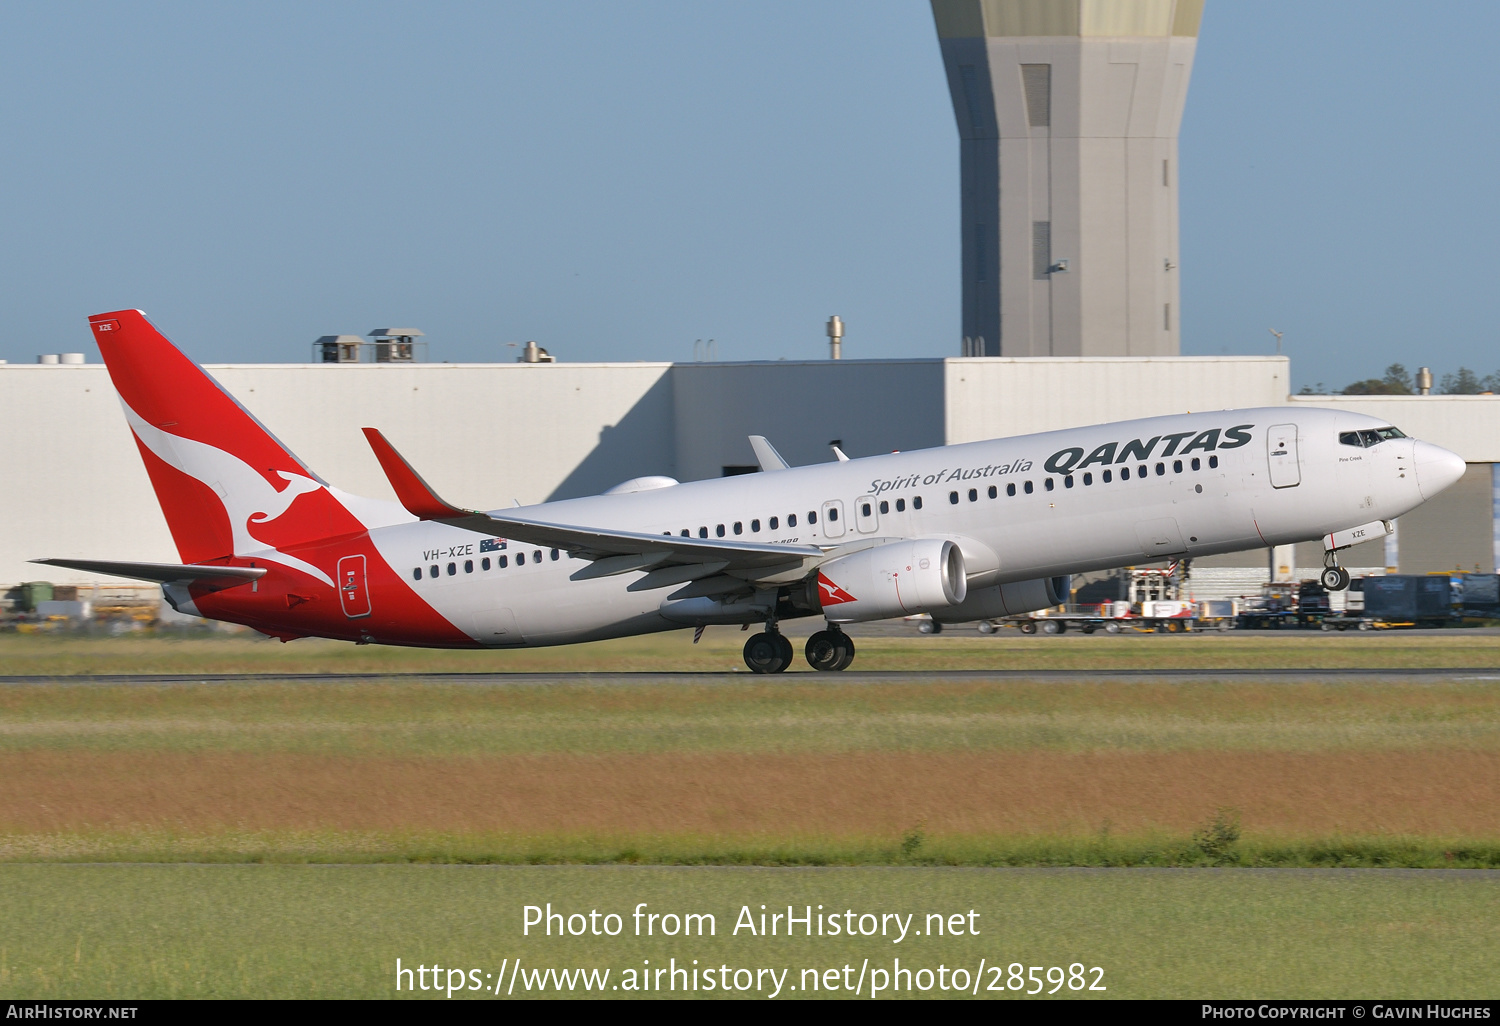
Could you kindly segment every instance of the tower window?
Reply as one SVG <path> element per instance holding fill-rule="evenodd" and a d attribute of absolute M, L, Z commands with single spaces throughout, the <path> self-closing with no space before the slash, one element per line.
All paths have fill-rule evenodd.
<path fill-rule="evenodd" d="M 1164 304 L 1164 318 L 1163 322 L 1165 331 L 1172 331 L 1171 308 L 1171 302 Z"/>
<path fill-rule="evenodd" d="M 1023 64 L 1021 67 L 1029 127 L 1050 127 L 1050 98 L 1051 64 Z"/>
<path fill-rule="evenodd" d="M 1038 221 L 1033 223 L 1033 280 L 1049 281 L 1052 264 L 1050 231 L 1051 227 L 1050 221 Z"/>

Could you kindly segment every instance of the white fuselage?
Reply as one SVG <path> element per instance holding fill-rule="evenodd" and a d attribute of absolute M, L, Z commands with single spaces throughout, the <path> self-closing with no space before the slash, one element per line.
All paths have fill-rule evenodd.
<path fill-rule="evenodd" d="M 1180 415 L 920 450 L 616 494 L 564 500 L 504 512 L 556 525 L 600 526 L 633 532 L 853 549 L 907 538 L 951 538 L 963 551 L 970 592 L 992 585 L 1310 540 L 1361 524 L 1394 519 L 1424 501 L 1420 473 L 1427 471 L 1429 495 L 1455 481 L 1463 464 L 1451 453 L 1406 437 L 1367 446 L 1342 444 L 1339 435 L 1386 426 L 1362 414 L 1280 407 Z M 644 573 L 573 581 L 587 561 L 512 541 L 502 551 L 481 552 L 481 535 L 433 522 L 370 524 L 375 546 L 421 599 L 481 645 L 558 644 L 670 629 L 706 621 L 669 595 L 676 589 L 628 590 Z"/>

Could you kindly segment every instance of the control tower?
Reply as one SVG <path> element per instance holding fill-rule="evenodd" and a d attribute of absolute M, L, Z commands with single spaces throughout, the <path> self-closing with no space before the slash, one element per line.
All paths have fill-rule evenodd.
<path fill-rule="evenodd" d="M 963 354 L 981 356 L 1157 356 L 1179 354 L 1178 203 L 1177 139 L 1203 8 L 1203 0 L 931 0 L 961 141 Z"/>

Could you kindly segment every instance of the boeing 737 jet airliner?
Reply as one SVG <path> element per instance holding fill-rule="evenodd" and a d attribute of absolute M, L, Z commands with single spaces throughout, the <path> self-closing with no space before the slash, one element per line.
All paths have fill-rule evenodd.
<path fill-rule="evenodd" d="M 1390 532 L 1390 522 L 1459 480 L 1466 466 L 1457 455 L 1367 416 L 1298 406 L 1185 414 L 790 468 L 762 437 L 752 438 L 763 473 L 683 484 L 655 476 L 628 481 L 602 495 L 489 512 L 458 508 L 437 496 L 376 429 L 364 429 L 400 505 L 349 495 L 316 475 L 134 309 L 89 318 L 183 564 L 151 564 L 72 559 L 37 562 L 161 583 L 168 602 L 184 613 L 239 623 L 284 640 L 313 636 L 391 645 L 486 648 L 556 645 L 704 625 L 765 625 L 744 646 L 744 661 L 757 673 L 781 673 L 795 656 L 777 624 L 794 617 L 821 616 L 827 624 L 806 643 L 805 658 L 818 671 L 850 666 L 855 646 L 839 625 L 926 612 L 943 623 L 1031 612 L 1067 600 L 1069 574 L 1323 538 L 1328 586 L 1347 587 L 1338 550 Z"/>

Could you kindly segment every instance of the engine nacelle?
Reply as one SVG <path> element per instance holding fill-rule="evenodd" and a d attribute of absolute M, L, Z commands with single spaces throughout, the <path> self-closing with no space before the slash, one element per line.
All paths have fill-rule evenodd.
<path fill-rule="evenodd" d="M 933 612 L 934 619 L 948 623 L 957 623 L 1022 614 L 1058 605 L 1068 601 L 1070 593 L 1070 576 L 1063 576 L 1002 584 L 969 593 L 961 603 Z"/>
<path fill-rule="evenodd" d="M 867 621 L 934 611 L 962 603 L 968 591 L 963 553 L 952 541 L 941 539 L 917 539 L 878 546 L 839 557 L 820 566 L 816 582 L 822 613 L 830 622 L 843 623 Z"/>

